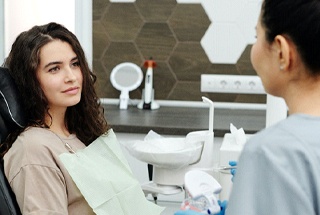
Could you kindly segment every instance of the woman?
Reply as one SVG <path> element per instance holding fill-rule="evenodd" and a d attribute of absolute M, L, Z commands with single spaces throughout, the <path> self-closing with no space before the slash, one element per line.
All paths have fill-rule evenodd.
<path fill-rule="evenodd" d="M 264 0 L 256 30 L 258 38 L 251 51 L 251 60 L 254 68 L 261 79 L 266 91 L 270 94 L 284 98 L 289 110 L 288 118 L 254 135 L 246 144 L 240 157 L 229 202 L 226 211 L 226 215 L 299 215 L 304 214 L 311 215 L 320 214 L 320 176 L 319 172 L 320 154 L 320 21 L 320 0 Z"/>
<path fill-rule="evenodd" d="M 239 161 L 239 167 L 236 174 L 227 214 L 249 215 L 254 214 L 264 215 L 271 214 L 291 215 L 298 214 L 320 214 L 320 177 L 319 173 L 320 153 L 320 134 L 318 130 L 320 126 L 320 19 L 320 0 L 264 0 L 256 29 L 257 33 L 257 40 L 251 50 L 251 60 L 254 67 L 261 79 L 266 91 L 270 94 L 284 98 L 289 110 L 289 118 L 257 134 L 247 143 Z"/>
<path fill-rule="evenodd" d="M 27 118 L 27 126 L 23 129 L 11 134 L 1 148 L 3 149 L 5 174 L 16 196 L 22 214 L 94 214 L 58 157 L 61 154 L 67 152 L 72 153 L 87 146 L 99 136 L 108 132 L 109 126 L 106 121 L 94 88 L 96 77 L 88 67 L 83 50 L 75 35 L 59 24 L 51 23 L 41 26 L 36 26 L 31 29 L 20 34 L 15 41 L 8 57 L 5 62 L 20 91 Z"/>

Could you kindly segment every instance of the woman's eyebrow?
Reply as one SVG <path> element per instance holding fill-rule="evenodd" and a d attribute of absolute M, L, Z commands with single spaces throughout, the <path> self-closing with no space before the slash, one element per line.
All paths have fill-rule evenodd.
<path fill-rule="evenodd" d="M 62 64 L 62 61 L 55 61 L 51 62 L 45 65 L 44 68 L 46 68 L 52 65 Z M 69 61 L 73 61 L 78 60 L 78 57 L 76 56 L 74 57 Z"/>
<path fill-rule="evenodd" d="M 76 57 L 72 58 L 71 61 L 79 60 L 78 59 L 77 55 Z"/>
<path fill-rule="evenodd" d="M 61 64 L 63 63 L 60 61 L 53 61 L 55 62 L 51 62 L 45 65 L 44 68 L 46 68 L 52 65 Z"/>

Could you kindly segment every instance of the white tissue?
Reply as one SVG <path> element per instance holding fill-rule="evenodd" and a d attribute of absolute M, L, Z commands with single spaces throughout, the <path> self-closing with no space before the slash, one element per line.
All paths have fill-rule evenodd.
<path fill-rule="evenodd" d="M 245 132 L 244 132 L 243 128 L 237 129 L 231 122 L 230 125 L 230 131 L 235 140 L 235 142 L 237 145 L 241 145 L 243 146 L 246 142 L 247 139 L 246 138 Z"/>

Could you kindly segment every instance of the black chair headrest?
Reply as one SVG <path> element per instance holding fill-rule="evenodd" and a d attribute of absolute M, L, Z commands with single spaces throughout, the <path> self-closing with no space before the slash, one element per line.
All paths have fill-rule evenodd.
<path fill-rule="evenodd" d="M 5 140 L 9 133 L 18 128 L 23 128 L 26 123 L 25 116 L 21 102 L 20 95 L 16 86 L 16 85 L 7 68 L 0 67 L 0 142 L 3 142 Z"/>

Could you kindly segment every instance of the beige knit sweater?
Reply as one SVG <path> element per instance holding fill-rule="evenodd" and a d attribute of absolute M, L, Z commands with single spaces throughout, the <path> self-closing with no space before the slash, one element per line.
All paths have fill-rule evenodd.
<path fill-rule="evenodd" d="M 4 164 L 5 174 L 16 196 L 20 208 L 23 214 L 42 215 L 80 215 L 87 215 L 94 214 L 93 212 L 59 159 L 60 153 L 70 153 L 68 149 L 63 142 L 67 142 L 75 152 L 79 149 L 85 148 L 85 146 L 75 135 L 71 135 L 67 138 L 62 138 L 62 140 L 55 134 L 48 130 L 43 128 L 38 128 L 32 127 L 23 132 L 16 140 L 11 148 L 4 157 Z"/>

